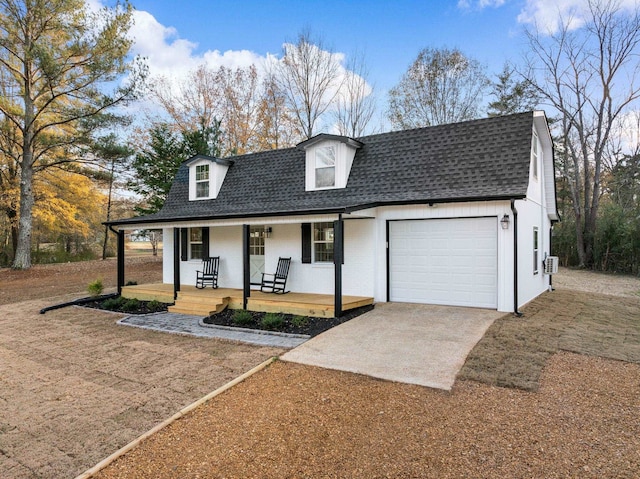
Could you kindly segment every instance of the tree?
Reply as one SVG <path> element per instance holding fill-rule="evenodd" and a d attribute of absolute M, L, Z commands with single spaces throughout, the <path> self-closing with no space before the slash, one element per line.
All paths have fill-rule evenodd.
<path fill-rule="evenodd" d="M 611 143 L 615 139 L 620 118 L 637 105 L 640 89 L 636 78 L 640 70 L 638 60 L 640 37 L 640 17 L 638 7 L 631 11 L 622 9 L 619 2 L 603 0 L 588 0 L 583 27 L 575 28 L 575 19 L 566 19 L 557 32 L 550 33 L 536 29 L 527 33 L 532 54 L 530 60 L 531 80 L 542 100 L 557 112 L 558 118 L 554 125 L 557 138 L 557 165 L 570 190 L 575 221 L 576 245 L 578 259 L 580 267 L 593 267 L 594 249 L 601 192 L 601 177 Z"/>
<path fill-rule="evenodd" d="M 539 102 L 538 92 L 528 79 L 524 78 L 518 79 L 516 68 L 505 62 L 502 72 L 497 75 L 497 81 L 492 84 L 491 96 L 496 99 L 488 104 L 488 115 L 492 117 L 534 110 Z"/>
<path fill-rule="evenodd" d="M 35 199 L 33 185 L 35 175 L 48 168 L 72 162 L 83 155 L 79 148 L 93 133 L 113 121 L 115 117 L 107 114 L 110 109 L 136 97 L 138 87 L 144 79 L 144 68 L 140 62 L 127 60 L 132 40 L 127 37 L 133 8 L 127 3 L 93 13 L 88 10 L 83 0 L 0 0 L 0 67 L 5 95 L 0 98 L 0 115 L 16 129 L 0 143 L 4 148 L 9 142 L 7 156 L 19 151 L 20 186 L 18 236 L 13 267 L 23 269 L 31 267 L 32 217 Z M 128 81 L 105 94 L 105 89 L 127 73 Z"/>
<path fill-rule="evenodd" d="M 240 68 L 233 70 L 221 66 L 217 71 L 215 77 L 220 90 L 221 106 L 221 111 L 219 127 L 223 124 L 225 150 L 230 154 L 237 155 L 256 150 L 258 123 L 258 111 L 260 107 L 262 94 L 261 87 L 256 67 L 252 65 L 246 69 Z"/>
<path fill-rule="evenodd" d="M 485 70 L 478 61 L 468 58 L 460 50 L 438 49 L 427 48 L 420 51 L 416 59 L 395 87 L 390 90 L 388 116 L 394 128 L 407 129 L 456 122 L 476 118 L 479 113 L 479 107 L 489 83 Z"/>
<path fill-rule="evenodd" d="M 284 55 L 278 66 L 279 70 L 277 76 L 279 87 L 285 98 L 287 107 L 295 119 L 304 139 L 312 137 L 316 131 L 318 121 L 333 103 L 336 96 L 341 87 L 340 64 L 333 52 L 324 45 L 322 39 L 313 39 L 309 31 L 299 34 L 296 43 L 286 43 L 284 47 Z"/>
<path fill-rule="evenodd" d="M 222 134 L 219 121 L 215 121 L 214 123 L 208 126 L 203 123 L 200 124 L 200 128 L 182 132 L 181 157 L 188 158 L 200 154 L 215 157 L 221 157 L 221 151 L 220 143 Z"/>
<path fill-rule="evenodd" d="M 179 166 L 185 158 L 183 151 L 183 144 L 180 139 L 171 129 L 167 123 L 158 123 L 151 126 L 148 132 L 149 136 L 148 145 L 136 154 L 131 164 L 134 176 L 128 183 L 129 189 L 141 196 L 145 205 L 136 207 L 136 211 L 140 214 L 150 214 L 159 211 L 163 205 Z"/>
<path fill-rule="evenodd" d="M 116 180 L 116 176 L 120 171 L 132 153 L 131 149 L 119 141 L 115 134 L 112 133 L 98 139 L 93 148 L 93 152 L 98 159 L 100 167 L 105 170 L 107 195 L 106 214 L 106 218 L 107 223 L 111 219 L 111 215 L 114 184 Z M 109 227 L 105 224 L 102 251 L 102 259 L 105 260 L 107 256 L 109 233 Z"/>
<path fill-rule="evenodd" d="M 176 174 L 182 162 L 190 157 L 198 154 L 219 157 L 220 153 L 219 141 L 221 134 L 217 123 L 213 126 L 200 125 L 200 128 L 183 132 L 179 134 L 173 132 L 171 126 L 167 123 L 154 123 L 148 130 L 149 139 L 147 145 L 136 154 L 131 164 L 135 177 L 127 184 L 133 191 L 141 196 L 144 204 L 135 208 L 139 214 L 153 214 L 161 209 L 168 194 Z"/>
<path fill-rule="evenodd" d="M 347 64 L 344 81 L 336 99 L 335 119 L 339 134 L 355 138 L 364 135 L 368 125 L 375 111 L 375 99 L 373 95 L 373 88 L 367 83 L 368 72 L 363 57 L 357 55 Z"/>
<path fill-rule="evenodd" d="M 263 93 L 255 65 L 245 68 L 238 67 L 234 70 L 224 67 L 212 69 L 202 65 L 191 72 L 186 80 L 175 84 L 172 79 L 161 77 L 154 81 L 152 87 L 152 95 L 160 103 L 179 130 L 185 133 L 192 131 L 197 124 L 201 131 L 210 128 L 224 133 L 215 143 L 220 146 L 220 154 L 226 156 L 246 153 L 257 150 L 259 114 Z"/>
<path fill-rule="evenodd" d="M 155 78 L 150 85 L 151 95 L 164 109 L 180 131 L 190 131 L 194 125 L 204 125 L 208 127 L 214 124 L 220 116 L 221 106 L 220 89 L 216 79 L 215 72 L 204 65 L 203 65 L 190 72 L 186 80 L 175 84 L 173 80 L 166 77 Z"/>
<path fill-rule="evenodd" d="M 268 68 L 263 80 L 261 104 L 258 110 L 257 151 L 261 151 L 281 148 L 293 146 L 298 138 L 301 136 L 300 130 L 293 118 L 286 105 L 286 97 L 281 89 L 274 68 Z"/>
<path fill-rule="evenodd" d="M 36 177 L 34 187 L 36 199 L 33 212 L 34 218 L 34 229 L 39 237 L 36 243 L 37 247 L 41 238 L 46 238 L 50 242 L 57 242 L 62 245 L 65 253 L 74 253 L 82 250 L 87 240 L 93 245 L 97 238 L 92 236 L 92 231 L 100 232 L 100 223 L 103 219 L 102 214 L 102 208 L 96 206 L 102 205 L 105 199 L 105 195 L 98 191 L 95 183 L 88 177 L 78 173 L 57 169 L 48 169 Z"/>

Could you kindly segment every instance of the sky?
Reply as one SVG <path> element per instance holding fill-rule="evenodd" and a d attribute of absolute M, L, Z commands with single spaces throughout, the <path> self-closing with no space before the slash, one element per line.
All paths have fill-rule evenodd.
<path fill-rule="evenodd" d="M 135 24 L 131 32 L 135 40 L 133 52 L 146 58 L 151 74 L 181 79 L 203 62 L 212 68 L 223 66 L 234 68 L 261 64 L 270 55 L 281 57 L 284 42 L 294 42 L 299 33 L 308 28 L 313 36 L 322 38 L 324 45 L 348 58 L 356 54 L 363 55 L 369 72 L 366 79 L 374 88 L 379 110 L 385 109 L 388 90 L 398 83 L 422 48 L 455 48 L 484 65 L 492 80 L 501 71 L 505 61 L 520 62 L 526 50 L 525 28 L 537 23 L 553 30 L 561 16 L 575 15 L 577 26 L 587 0 L 341 0 L 130 0 L 136 9 Z M 110 0 L 89 0 L 96 3 L 110 3 Z M 619 0 L 626 4 L 638 0 Z"/>
<path fill-rule="evenodd" d="M 427 1 L 401 0 L 392 1 L 288 0 L 273 1 L 193 0 L 133 0 L 134 7 L 138 10 L 134 32 L 137 42 L 135 51 L 147 57 L 152 71 L 170 72 L 206 59 L 208 64 L 217 62 L 230 66 L 239 65 L 253 58 L 263 58 L 268 54 L 281 55 L 283 43 L 294 40 L 303 29 L 310 29 L 314 36 L 320 36 L 328 47 L 349 57 L 358 52 L 364 55 L 369 71 L 369 81 L 380 91 L 385 92 L 396 84 L 420 51 L 426 47 L 458 48 L 487 66 L 489 71 L 497 73 L 507 59 L 517 59 L 524 47 L 522 31 L 523 25 L 517 18 L 529 8 L 525 2 L 504 0 L 456 1 L 437 0 Z"/>

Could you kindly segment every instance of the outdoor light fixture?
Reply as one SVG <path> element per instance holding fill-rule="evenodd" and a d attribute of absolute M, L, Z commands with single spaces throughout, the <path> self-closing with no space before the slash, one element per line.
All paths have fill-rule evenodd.
<path fill-rule="evenodd" d="M 265 230 L 265 235 L 267 238 L 271 238 L 272 231 L 272 227 L 266 227 Z"/>
<path fill-rule="evenodd" d="M 509 227 L 510 220 L 509 215 L 505 214 L 500 221 L 501 226 L 503 230 L 507 230 Z"/>

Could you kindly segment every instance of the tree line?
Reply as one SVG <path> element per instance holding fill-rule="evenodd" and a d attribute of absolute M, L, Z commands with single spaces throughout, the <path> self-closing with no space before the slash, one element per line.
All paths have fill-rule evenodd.
<path fill-rule="evenodd" d="M 132 42 L 127 36 L 134 9 L 127 3 L 93 12 L 82 0 L 63 0 L 47 3 L 34 0 L 0 0 L 0 264 L 25 269 L 34 261 L 95 254 L 96 245 L 101 245 L 103 257 L 109 254 L 108 230 L 100 224 L 106 219 L 159 210 L 180 163 L 196 153 L 222 157 L 291 146 L 322 131 L 357 137 L 383 129 L 376 121 L 378 93 L 370 82 L 364 56 L 356 54 L 345 60 L 307 29 L 285 44 L 280 56 L 268 56 L 263 64 L 236 68 L 199 66 L 183 79 L 149 76 L 143 59 L 130 57 Z M 384 121 L 394 129 L 414 128 L 545 108 L 554 138 L 559 210 L 563 221 L 554 227 L 554 251 L 565 265 L 639 274 L 640 259 L 640 176 L 638 96 L 639 11 L 614 1 L 588 0 L 579 26 L 574 19 L 561 19 L 555 29 L 531 28 L 525 32 L 529 47 L 526 56 L 492 76 L 482 64 L 456 48 L 424 47 L 387 95 Z M 153 104 L 134 125 L 123 106 Z M 114 195 L 121 190 L 133 191 L 135 196 Z"/>

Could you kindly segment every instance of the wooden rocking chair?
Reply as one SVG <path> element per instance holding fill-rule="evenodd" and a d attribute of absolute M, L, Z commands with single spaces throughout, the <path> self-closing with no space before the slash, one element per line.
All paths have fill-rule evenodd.
<path fill-rule="evenodd" d="M 286 293 L 285 288 L 289 270 L 291 261 L 291 258 L 284 258 L 280 257 L 278 261 L 276 272 L 272 274 L 268 273 L 263 273 L 262 276 L 260 291 L 269 293 L 284 294 Z"/>
<path fill-rule="evenodd" d="M 217 257 L 210 257 L 203 260 L 203 269 L 197 271 L 196 288 L 201 289 L 205 288 L 207 285 L 211 285 L 213 289 L 218 288 L 218 278 L 219 260 L 219 256 Z"/>

